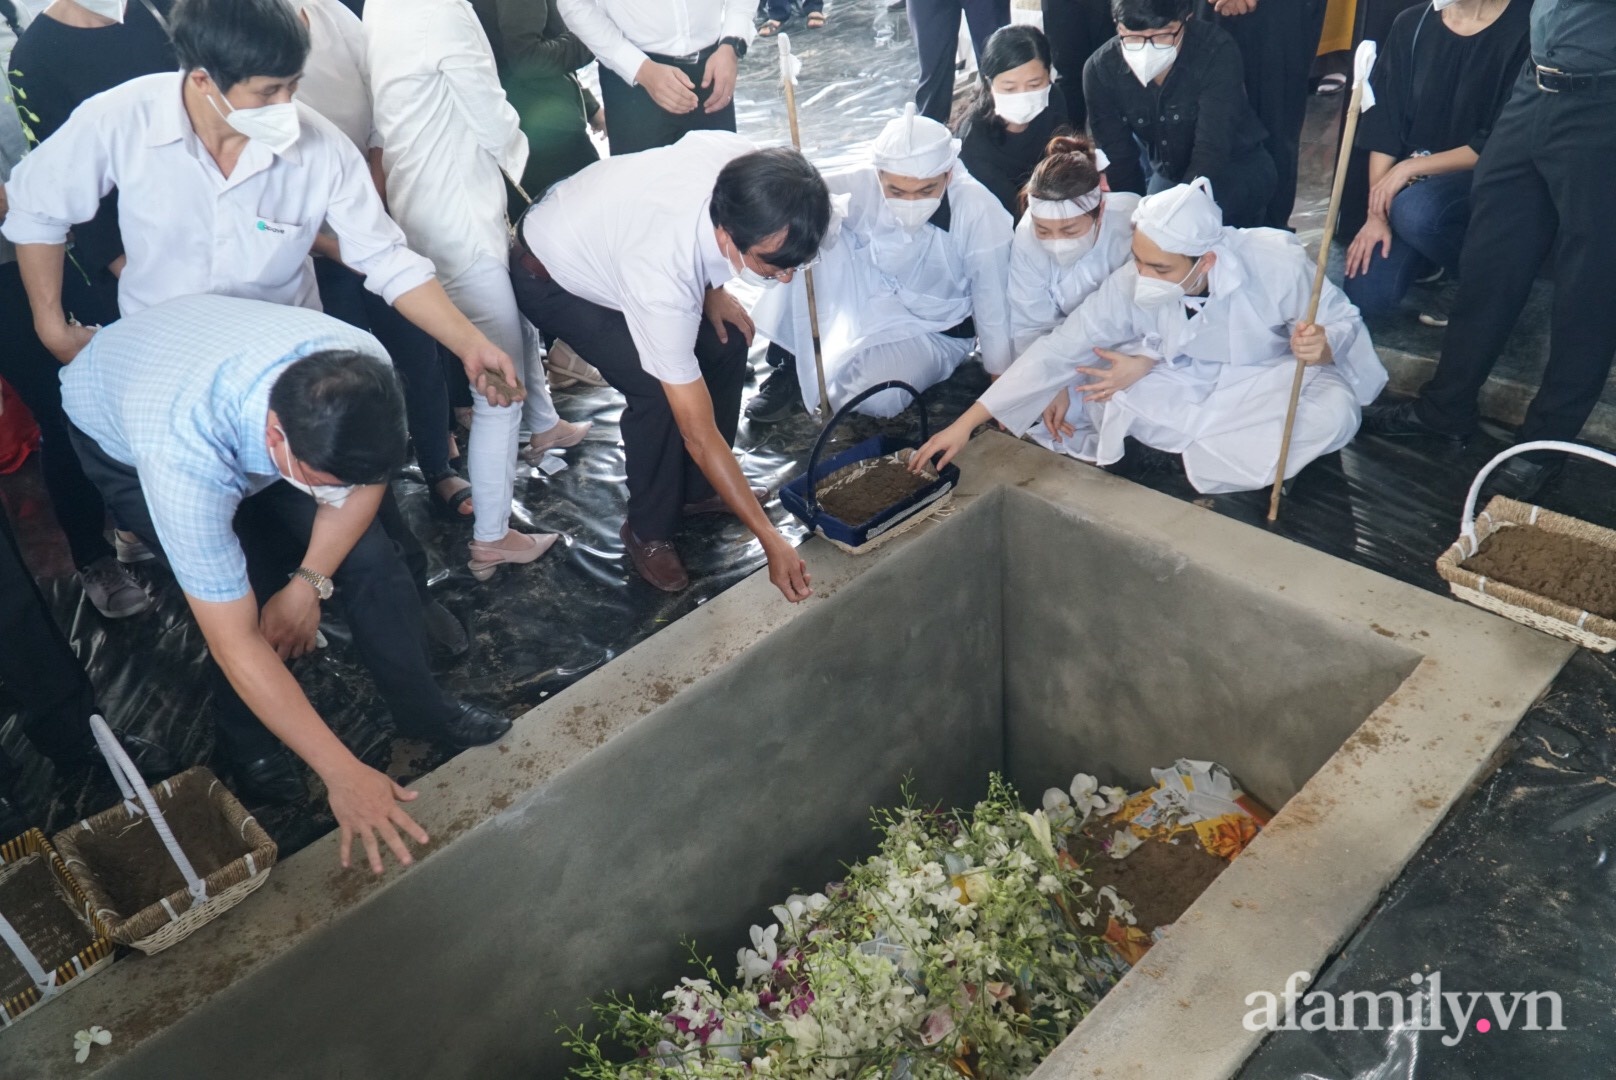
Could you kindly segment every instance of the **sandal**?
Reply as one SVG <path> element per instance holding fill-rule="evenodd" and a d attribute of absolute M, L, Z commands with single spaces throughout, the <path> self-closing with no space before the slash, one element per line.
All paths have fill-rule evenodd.
<path fill-rule="evenodd" d="M 449 520 L 462 520 L 472 517 L 472 512 L 466 507 L 472 497 L 472 486 L 452 470 L 427 481 L 430 503 L 434 512 L 439 516 Z M 463 485 L 447 496 L 440 493 L 438 486 L 448 479 L 459 479 Z"/>
<path fill-rule="evenodd" d="M 806 18 L 806 25 L 808 29 L 813 30 L 823 29 L 827 22 L 824 12 L 821 11 L 809 12 Z"/>
<path fill-rule="evenodd" d="M 765 38 L 774 36 L 779 32 L 783 25 L 780 20 L 771 19 L 767 20 L 757 28 L 756 35 Z"/>

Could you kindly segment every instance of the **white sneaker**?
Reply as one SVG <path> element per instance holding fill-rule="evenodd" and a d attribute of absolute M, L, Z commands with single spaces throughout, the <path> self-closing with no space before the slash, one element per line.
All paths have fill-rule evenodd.
<path fill-rule="evenodd" d="M 545 365 L 549 373 L 552 387 L 559 388 L 579 383 L 596 387 L 606 386 L 607 382 L 597 368 L 588 363 L 563 341 L 558 341 L 546 352 Z"/>
<path fill-rule="evenodd" d="M 115 558 L 103 557 L 77 573 L 88 599 L 104 617 L 111 619 L 124 618 L 146 612 L 152 605 L 151 598 L 129 572 Z"/>
<path fill-rule="evenodd" d="M 117 561 L 127 566 L 154 560 L 155 554 L 146 543 L 133 534 L 129 534 L 127 538 L 121 530 L 113 529 L 113 538 Z"/>

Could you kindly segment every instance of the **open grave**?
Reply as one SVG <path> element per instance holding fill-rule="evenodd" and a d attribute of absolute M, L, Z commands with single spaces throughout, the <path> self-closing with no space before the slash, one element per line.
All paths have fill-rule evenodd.
<path fill-rule="evenodd" d="M 1028 796 L 1080 769 L 1136 788 L 1174 757 L 1218 759 L 1279 814 L 1036 1073 L 1039 1078 L 1231 1076 L 1262 1037 L 1241 1027 L 1247 993 L 1280 990 L 1293 970 L 1318 971 L 1445 814 L 1488 770 L 1505 736 L 1570 655 L 1571 646 L 995 434 L 965 451 L 956 510 L 865 557 L 844 556 L 818 540 L 804 547 L 819 596 L 793 609 L 757 574 L 521 718 L 504 744 L 466 753 L 421 780 L 420 818 L 435 840 L 417 867 L 382 879 L 338 868 L 333 835 L 286 859 L 260 893 L 183 944 L 155 957 L 128 957 L 5 1036 L 0 1075 L 562 1077 L 559 1023 L 576 1021 L 591 996 L 666 987 L 682 971 L 683 938 L 722 958 L 744 941 L 746 925 L 791 889 L 815 886 L 869 851 L 868 809 L 891 804 L 906 775 L 922 799 L 969 806 L 999 769 Z M 117 1036 L 84 1067 L 71 1062 L 71 1033 L 96 1023 Z"/>

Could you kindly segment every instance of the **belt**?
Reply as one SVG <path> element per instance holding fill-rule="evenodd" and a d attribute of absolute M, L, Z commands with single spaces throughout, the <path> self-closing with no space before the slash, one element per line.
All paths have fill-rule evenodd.
<path fill-rule="evenodd" d="M 704 62 L 715 51 L 721 42 L 714 43 L 694 53 L 678 56 L 673 56 L 664 54 L 646 53 L 647 58 L 656 63 L 675 66 L 689 66 Z"/>
<path fill-rule="evenodd" d="M 1573 92 L 1612 88 L 1616 88 L 1616 72 L 1611 71 L 1586 74 L 1569 73 L 1539 64 L 1534 61 L 1532 65 L 1538 90 L 1550 93 Z"/>

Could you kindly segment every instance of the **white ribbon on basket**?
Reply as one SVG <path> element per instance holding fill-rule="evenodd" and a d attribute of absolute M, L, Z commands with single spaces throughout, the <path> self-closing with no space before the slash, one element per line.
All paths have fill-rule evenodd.
<path fill-rule="evenodd" d="M 93 715 L 90 719 L 92 733 L 110 768 L 123 796 L 125 809 L 133 816 L 144 812 L 149 818 L 185 881 L 194 905 L 207 901 L 207 885 L 197 875 L 192 864 L 178 844 L 144 780 L 101 716 Z"/>
<path fill-rule="evenodd" d="M 51 997 L 62 989 L 56 982 L 55 971 L 47 972 L 9 921 L 0 914 L 0 938 L 9 948 L 34 983 L 41 996 L 41 1000 Z M 0 1010 L 0 1019 L 9 1019 L 4 1010 Z"/>

